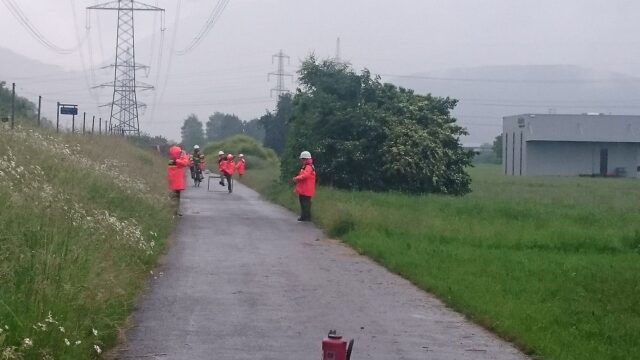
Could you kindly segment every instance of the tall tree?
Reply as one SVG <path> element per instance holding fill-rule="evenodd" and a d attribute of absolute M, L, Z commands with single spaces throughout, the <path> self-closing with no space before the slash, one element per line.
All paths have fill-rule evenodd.
<path fill-rule="evenodd" d="M 17 124 L 24 124 L 35 125 L 37 120 L 37 105 L 28 99 L 16 94 L 15 101 L 15 113 Z M 12 91 L 5 81 L 0 81 L 0 118 L 4 118 L 10 116 L 12 99 Z M 52 125 L 50 121 L 43 117 L 41 120 L 41 127 L 51 127 Z"/>
<path fill-rule="evenodd" d="M 275 113 L 268 112 L 258 120 L 264 129 L 265 133 L 264 140 L 264 146 L 271 148 L 277 152 L 280 156 L 283 152 L 285 147 L 288 130 L 288 121 L 291 116 L 293 107 L 292 96 L 289 94 L 284 94 L 279 97 Z"/>
<path fill-rule="evenodd" d="M 457 103 L 455 99 L 435 97 L 430 95 L 417 95 L 413 91 L 382 82 L 365 70 L 358 74 L 347 64 L 330 61 L 319 62 L 312 56 L 303 62 L 299 75 L 301 87 L 294 99 L 287 144 L 282 159 L 282 179 L 288 179 L 297 169 L 297 157 L 301 150 L 309 150 L 314 157 L 320 183 L 348 189 L 393 190 L 417 193 L 433 192 L 462 195 L 470 191 L 470 178 L 465 169 L 471 165 L 472 152 L 463 149 L 459 140 L 467 131 L 459 126 L 450 113 Z"/>
<path fill-rule="evenodd" d="M 210 116 L 206 126 L 206 137 L 208 141 L 215 141 L 223 139 L 233 135 L 239 134 L 243 132 L 243 122 L 235 115 L 218 112 L 216 112 Z"/>
<path fill-rule="evenodd" d="M 199 120 L 195 114 L 191 114 L 185 120 L 183 125 L 181 129 L 182 143 L 183 147 L 187 150 L 190 150 L 196 144 L 200 145 L 204 145 L 205 142 L 202 122 Z"/>
<path fill-rule="evenodd" d="M 255 139 L 260 142 L 263 142 L 265 137 L 265 130 L 259 121 L 259 119 L 251 119 L 253 120 L 243 122 L 243 133 Z"/>
<path fill-rule="evenodd" d="M 496 136 L 493 142 L 492 148 L 496 158 L 500 163 L 502 162 L 503 142 L 503 137 L 501 133 L 500 135 Z"/>

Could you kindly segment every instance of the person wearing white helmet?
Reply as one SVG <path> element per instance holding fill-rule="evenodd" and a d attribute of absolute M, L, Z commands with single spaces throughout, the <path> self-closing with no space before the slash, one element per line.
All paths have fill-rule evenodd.
<path fill-rule="evenodd" d="M 223 172 L 223 164 L 225 160 L 226 162 L 226 157 L 224 151 L 220 150 L 218 153 L 218 169 L 221 176 L 220 177 L 221 179 L 219 183 L 221 186 L 225 186 Z"/>
<path fill-rule="evenodd" d="M 199 186 L 199 184 L 203 179 L 203 175 L 202 173 L 205 167 L 205 158 L 204 154 L 200 151 L 200 147 L 196 144 L 193 148 L 193 152 L 190 156 L 190 167 L 191 177 L 193 180 L 195 186 Z"/>
<path fill-rule="evenodd" d="M 298 221 L 311 221 L 311 199 L 315 194 L 315 182 L 316 174 L 312 157 L 309 151 L 302 151 L 299 157 L 301 166 L 301 168 L 297 176 L 293 178 L 295 185 L 295 192 L 298 193 L 301 211 L 301 215 Z"/>

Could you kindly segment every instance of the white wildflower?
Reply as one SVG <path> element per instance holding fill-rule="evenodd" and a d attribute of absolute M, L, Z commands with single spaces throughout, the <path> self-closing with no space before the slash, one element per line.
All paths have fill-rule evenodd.
<path fill-rule="evenodd" d="M 81 341 L 80 340 L 76 340 L 75 343 L 76 346 L 81 344 Z"/>
<path fill-rule="evenodd" d="M 98 331 L 96 329 L 92 329 L 93 334 L 94 336 L 98 336 Z"/>
<path fill-rule="evenodd" d="M 29 338 L 24 338 L 23 342 L 23 346 L 26 348 L 32 347 L 33 345 L 33 343 L 31 339 Z"/>
<path fill-rule="evenodd" d="M 71 343 L 70 342 L 67 338 L 64 338 L 64 341 L 66 346 L 70 346 Z"/>
<path fill-rule="evenodd" d="M 60 332 L 64 333 L 65 331 L 64 327 L 60 326 L 59 329 Z"/>
<path fill-rule="evenodd" d="M 49 310 L 48 317 L 44 320 L 47 322 L 52 323 L 56 323 L 58 322 L 54 320 L 50 311 Z"/>
<path fill-rule="evenodd" d="M 94 345 L 94 347 L 95 351 L 99 354 L 101 354 L 102 350 L 101 349 L 98 345 Z"/>

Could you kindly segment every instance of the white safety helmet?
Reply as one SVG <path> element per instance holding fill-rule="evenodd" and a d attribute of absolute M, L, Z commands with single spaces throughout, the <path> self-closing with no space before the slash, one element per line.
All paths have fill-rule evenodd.
<path fill-rule="evenodd" d="M 218 153 L 218 155 L 224 155 L 224 151 L 220 150 Z"/>
<path fill-rule="evenodd" d="M 242 154 L 237 155 L 241 158 L 245 156 Z"/>
<path fill-rule="evenodd" d="M 199 145 L 196 144 L 196 146 L 195 144 L 193 148 L 196 149 L 200 149 Z"/>
<path fill-rule="evenodd" d="M 310 159 L 312 158 L 310 152 L 308 151 L 302 151 L 299 158 L 302 159 Z"/>

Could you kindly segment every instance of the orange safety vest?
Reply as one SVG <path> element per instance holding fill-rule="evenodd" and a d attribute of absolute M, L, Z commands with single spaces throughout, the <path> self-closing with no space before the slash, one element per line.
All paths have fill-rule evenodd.
<path fill-rule="evenodd" d="M 300 195 L 313 197 L 315 194 L 315 184 L 316 174 L 313 166 L 310 162 L 305 164 L 301 169 L 298 175 L 293 179 L 296 183 L 295 189 L 294 191 Z"/>

